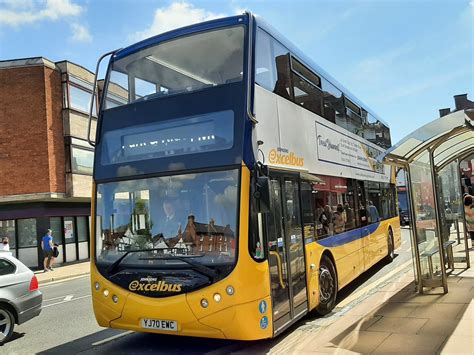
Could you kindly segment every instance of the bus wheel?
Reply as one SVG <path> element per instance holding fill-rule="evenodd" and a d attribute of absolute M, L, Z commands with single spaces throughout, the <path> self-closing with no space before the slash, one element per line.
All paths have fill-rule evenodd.
<path fill-rule="evenodd" d="M 393 232 L 391 228 L 390 227 L 388 232 L 387 239 L 387 248 L 388 252 L 386 258 L 385 256 L 385 260 L 389 263 L 393 261 L 395 257 L 394 247 Z"/>
<path fill-rule="evenodd" d="M 316 312 L 321 315 L 325 315 L 332 311 L 335 306 L 337 293 L 337 287 L 338 287 L 335 267 L 330 258 L 323 254 L 320 264 L 319 275 L 319 283 L 320 297 L 319 304 L 316 308 Z"/>

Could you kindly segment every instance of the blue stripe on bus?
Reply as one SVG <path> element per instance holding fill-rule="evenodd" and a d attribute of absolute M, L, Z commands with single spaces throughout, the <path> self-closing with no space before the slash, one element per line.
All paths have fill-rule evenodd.
<path fill-rule="evenodd" d="M 367 229 L 370 234 L 374 233 L 381 223 L 379 222 L 373 224 L 356 229 L 329 237 L 317 241 L 318 245 L 319 244 L 326 247 L 334 247 L 349 243 L 356 240 L 367 236 L 367 234 L 363 235 L 362 232 L 363 230 Z"/>

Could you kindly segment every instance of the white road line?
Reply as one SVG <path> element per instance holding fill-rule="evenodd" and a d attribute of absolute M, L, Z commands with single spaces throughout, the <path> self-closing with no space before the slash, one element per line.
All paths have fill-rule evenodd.
<path fill-rule="evenodd" d="M 126 331 L 126 332 L 115 335 L 97 342 L 93 343 L 92 342 L 92 346 L 98 346 L 106 343 L 124 336 L 134 333 L 133 331 Z"/>
<path fill-rule="evenodd" d="M 43 299 L 43 302 L 46 302 L 55 300 L 60 299 L 64 299 L 65 296 L 64 295 L 62 296 L 56 297 L 48 299 Z"/>
<path fill-rule="evenodd" d="M 89 297 L 91 297 L 91 295 L 84 295 L 86 296 L 82 296 L 74 298 L 69 300 L 65 300 L 58 302 L 50 304 L 41 307 L 44 308 L 45 308 L 57 305 L 74 301 L 82 299 Z"/>
<path fill-rule="evenodd" d="M 73 299 L 74 295 L 68 295 L 64 297 L 64 301 L 71 301 Z"/>

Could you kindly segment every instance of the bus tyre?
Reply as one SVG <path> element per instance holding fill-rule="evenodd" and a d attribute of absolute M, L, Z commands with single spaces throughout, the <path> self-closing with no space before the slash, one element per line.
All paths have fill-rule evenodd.
<path fill-rule="evenodd" d="M 391 263 L 394 259 L 395 257 L 394 248 L 394 244 L 393 233 L 392 229 L 389 229 L 387 237 L 387 251 L 388 249 L 387 255 L 385 258 L 385 259 L 387 263 Z"/>
<path fill-rule="evenodd" d="M 321 315 L 325 315 L 331 312 L 335 306 L 338 286 L 337 279 L 336 271 L 333 263 L 329 257 L 324 254 L 321 259 L 319 273 L 319 283 L 320 297 L 319 304 L 316 308 L 316 312 Z"/>

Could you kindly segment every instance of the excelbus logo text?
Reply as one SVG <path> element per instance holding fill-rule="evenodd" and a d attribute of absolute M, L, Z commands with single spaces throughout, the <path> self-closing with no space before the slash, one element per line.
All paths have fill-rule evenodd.
<path fill-rule="evenodd" d="M 160 281 L 156 282 L 156 277 L 152 280 L 149 278 L 143 278 L 139 281 L 135 280 L 130 283 L 128 287 L 130 291 L 137 291 L 160 292 L 180 292 L 182 288 L 182 284 L 169 284 L 164 281 Z M 145 280 L 147 282 L 141 282 Z M 149 282 L 153 280 L 155 282 Z"/>
<path fill-rule="evenodd" d="M 304 164 L 304 159 L 305 158 L 296 156 L 293 152 L 286 154 L 281 150 L 277 152 L 277 149 L 272 149 L 269 153 L 269 162 L 273 164 L 277 164 L 295 166 L 302 167 Z"/>

